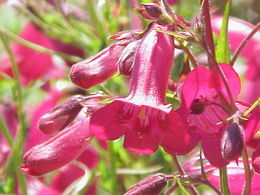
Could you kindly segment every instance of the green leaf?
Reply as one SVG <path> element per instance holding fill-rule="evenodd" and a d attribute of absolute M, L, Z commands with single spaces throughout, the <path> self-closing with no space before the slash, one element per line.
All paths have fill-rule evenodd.
<path fill-rule="evenodd" d="M 175 57 L 174 65 L 172 70 L 171 75 L 176 82 L 179 80 L 180 73 L 182 72 L 183 68 L 184 55 L 183 53 L 181 54 L 176 58 Z"/>
<path fill-rule="evenodd" d="M 220 63 L 229 63 L 230 61 L 230 52 L 228 36 L 228 23 L 230 11 L 231 5 L 231 0 L 227 0 L 225 7 L 222 23 L 220 34 L 220 35 L 217 42 L 216 53 L 217 62 Z"/>

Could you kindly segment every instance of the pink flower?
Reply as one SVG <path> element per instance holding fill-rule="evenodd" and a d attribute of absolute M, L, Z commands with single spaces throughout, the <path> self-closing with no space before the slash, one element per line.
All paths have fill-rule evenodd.
<path fill-rule="evenodd" d="M 230 163 L 227 167 L 227 170 L 229 182 L 229 188 L 232 195 L 240 195 L 243 189 L 243 186 L 245 181 L 245 177 L 243 165 L 242 160 L 238 160 L 238 166 L 236 162 L 234 162 Z M 251 193 L 249 193 L 253 195 L 260 194 L 260 188 L 259 184 L 260 180 L 260 175 L 258 174 L 253 174 L 252 179 L 251 189 Z M 219 178 L 220 177 L 219 172 L 218 170 L 214 170 L 214 171 L 210 177 L 209 176 L 209 181 L 215 186 L 219 188 L 220 187 Z"/>
<path fill-rule="evenodd" d="M 234 111 L 230 108 L 229 103 L 228 93 L 216 69 L 210 71 L 206 68 L 202 66 L 199 66 L 189 73 L 182 87 L 182 93 L 183 107 L 181 110 L 187 117 L 187 122 L 190 128 L 191 134 L 200 138 L 204 154 L 211 164 L 218 167 L 221 167 L 227 164 L 222 155 L 221 146 L 221 138 L 228 124 L 217 125 L 217 123 L 222 121 L 233 115 Z M 220 66 L 227 79 L 233 97 L 236 98 L 240 91 L 240 81 L 236 72 L 227 64 L 221 64 Z"/>
<path fill-rule="evenodd" d="M 85 118 L 85 119 L 74 124 L 66 128 L 55 136 L 43 143 L 30 149 L 24 156 L 23 161 L 24 165 L 20 166 L 20 169 L 25 173 L 31 175 L 37 176 L 42 175 L 61 167 L 79 156 L 87 146 L 88 144 L 87 138 L 91 137 L 88 130 L 89 126 L 89 118 Z"/>
<path fill-rule="evenodd" d="M 117 44 L 112 44 L 112 45 L 103 50 L 94 56 L 78 63 L 73 65 L 71 69 L 70 76 L 72 82 L 77 85 L 85 89 L 89 88 L 98 84 L 104 81 L 113 75 L 117 70 L 116 63 L 122 52 L 124 47 L 121 46 Z"/>
<path fill-rule="evenodd" d="M 173 59 L 174 49 L 173 40 L 170 36 L 158 32 L 154 29 L 159 28 L 163 30 L 171 30 L 172 26 L 164 26 L 154 25 L 144 37 L 141 42 L 136 52 L 133 68 L 130 93 L 125 97 L 117 99 L 112 103 L 100 109 L 93 114 L 90 120 L 90 132 L 101 139 L 108 140 L 113 140 L 117 139 L 123 135 L 125 136 L 124 147 L 131 151 L 142 154 L 150 154 L 156 151 L 159 144 L 169 153 L 186 153 L 194 146 L 194 142 L 189 135 L 185 124 L 177 113 L 171 110 L 171 105 L 166 105 L 164 100 Z"/>

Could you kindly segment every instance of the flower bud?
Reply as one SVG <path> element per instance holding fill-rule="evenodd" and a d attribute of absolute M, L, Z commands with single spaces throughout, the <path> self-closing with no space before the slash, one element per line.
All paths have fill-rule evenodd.
<path fill-rule="evenodd" d="M 86 139 L 90 137 L 89 128 L 89 118 L 85 118 L 85 119 L 78 122 L 68 127 L 55 136 L 51 137 L 50 139 L 43 143 L 30 149 L 30 150 L 25 153 L 23 160 L 24 165 L 20 166 L 20 168 L 24 173 L 35 176 L 39 176 L 47 173 L 59 168 L 68 163 L 79 156 L 82 152 L 87 146 L 88 142 Z"/>
<path fill-rule="evenodd" d="M 162 12 L 161 8 L 158 4 L 154 3 L 142 3 L 142 4 L 145 8 L 146 11 L 149 15 L 150 16 L 155 19 L 159 18 L 162 14 Z"/>
<path fill-rule="evenodd" d="M 71 69 L 70 76 L 72 82 L 77 85 L 85 89 L 87 89 L 103 82 L 113 75 L 116 71 L 117 70 L 116 63 L 122 52 L 124 47 L 121 46 L 116 44 L 112 44 L 112 45 L 101 51 L 97 54 L 94 56 L 73 65 Z"/>
<path fill-rule="evenodd" d="M 135 9 L 138 13 L 139 11 L 139 15 L 140 13 L 142 17 L 149 20 L 154 20 L 154 18 L 149 15 L 145 8 L 141 8 L 137 7 Z"/>
<path fill-rule="evenodd" d="M 132 70 L 133 66 L 133 63 L 135 58 L 135 54 L 140 42 L 140 40 L 138 40 L 128 44 L 123 51 L 122 54 L 118 60 L 116 66 L 117 64 L 118 71 L 119 69 L 120 74 L 128 76 L 131 75 Z"/>
<path fill-rule="evenodd" d="M 130 188 L 124 195 L 158 195 L 163 189 L 166 185 L 167 183 L 167 179 L 165 175 L 161 173 L 157 173 L 159 174 L 152 175 L 142 180 Z"/>
<path fill-rule="evenodd" d="M 143 31 L 137 30 L 124 30 L 126 31 L 121 31 L 116 33 L 116 34 L 109 36 L 108 38 L 113 40 L 116 41 L 116 44 L 119 45 L 125 46 L 126 45 L 140 38 L 141 37 L 139 37 L 142 32 Z"/>
<path fill-rule="evenodd" d="M 38 123 L 39 128 L 44 134 L 48 135 L 52 135 L 56 133 L 65 128 L 68 124 L 72 122 L 78 114 L 82 108 L 81 102 L 83 101 L 83 97 L 78 95 L 70 98 L 64 102 L 50 110 L 49 112 L 43 115 L 40 119 Z"/>
<path fill-rule="evenodd" d="M 236 159 L 241 155 L 243 147 L 243 142 L 242 127 L 236 123 L 233 123 L 228 125 L 226 131 L 225 131 L 221 141 L 222 150 L 222 154 L 223 158 L 227 161 L 235 160 Z"/>

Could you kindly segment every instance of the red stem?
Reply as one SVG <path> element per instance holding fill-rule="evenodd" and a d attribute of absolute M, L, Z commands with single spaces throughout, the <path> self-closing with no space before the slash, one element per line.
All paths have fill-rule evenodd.
<path fill-rule="evenodd" d="M 258 23 L 255 27 L 245 38 L 240 44 L 235 52 L 233 57 L 230 63 L 231 66 L 233 66 L 239 55 L 242 50 L 246 45 L 251 38 L 256 34 L 254 33 L 257 33 L 260 28 L 260 23 Z"/>
<path fill-rule="evenodd" d="M 202 10 L 202 18 L 204 25 L 205 30 L 204 32 L 203 45 L 208 48 L 208 49 L 215 59 L 215 52 L 213 36 L 212 28 L 211 23 L 211 18 L 210 14 L 209 1 L 207 0 L 201 0 Z M 208 57 L 209 65 L 209 67 L 211 67 L 212 59 L 209 55 Z"/>

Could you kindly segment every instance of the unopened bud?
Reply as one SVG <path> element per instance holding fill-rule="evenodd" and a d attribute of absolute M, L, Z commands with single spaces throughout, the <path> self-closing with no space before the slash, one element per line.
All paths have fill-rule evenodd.
<path fill-rule="evenodd" d="M 20 166 L 20 168 L 24 173 L 35 176 L 39 176 L 50 172 L 63 166 L 79 156 L 87 146 L 88 142 L 87 139 L 91 136 L 89 132 L 89 118 L 86 118 L 68 127 L 51 138 L 45 142 L 32 148 L 24 154 L 23 161 L 24 165 Z"/>
<path fill-rule="evenodd" d="M 126 45 L 138 39 L 139 39 L 139 35 L 143 32 L 142 31 L 136 30 L 124 30 L 126 31 L 121 31 L 116 33 L 116 34 L 109 36 L 108 38 L 113 40 L 116 41 L 116 44 L 119 45 L 125 46 Z"/>
<path fill-rule="evenodd" d="M 161 173 L 157 173 L 159 174 L 152 175 L 142 180 L 130 188 L 124 195 L 158 195 L 163 189 L 166 185 L 167 183 L 167 179 L 165 175 Z"/>
<path fill-rule="evenodd" d="M 140 40 L 138 40 L 128 44 L 125 48 L 116 64 L 120 73 L 120 74 L 128 76 L 131 75 L 132 70 L 133 66 L 133 63 L 135 58 L 135 54 L 140 42 Z"/>
<path fill-rule="evenodd" d="M 162 12 L 161 8 L 158 4 L 154 3 L 142 3 L 142 4 L 145 8 L 146 11 L 149 15 L 150 16 L 155 19 L 159 18 L 162 14 Z"/>
<path fill-rule="evenodd" d="M 52 135 L 56 133 L 65 128 L 68 124 L 72 122 L 78 114 L 82 108 L 81 102 L 83 101 L 83 97 L 78 95 L 70 98 L 64 102 L 50 110 L 50 111 L 41 117 L 38 123 L 39 128 L 43 133 L 48 135 Z"/>
<path fill-rule="evenodd" d="M 225 160 L 229 161 L 237 159 L 241 154 L 242 152 L 243 146 L 243 142 L 242 127 L 236 123 L 233 123 L 228 125 L 226 130 L 221 141 L 222 151 L 222 155 Z"/>
<path fill-rule="evenodd" d="M 116 44 L 111 45 L 94 56 L 78 63 L 73 65 L 71 69 L 70 76 L 72 82 L 77 85 L 85 89 L 87 89 L 103 82 L 113 75 L 117 70 L 116 63 L 122 52 L 124 47 Z"/>

